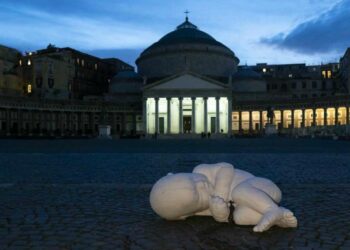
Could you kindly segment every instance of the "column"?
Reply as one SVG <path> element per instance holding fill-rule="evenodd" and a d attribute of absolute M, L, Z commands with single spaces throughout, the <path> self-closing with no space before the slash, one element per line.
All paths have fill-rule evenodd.
<path fill-rule="evenodd" d="M 169 96 L 167 99 L 167 134 L 171 134 L 171 99 Z"/>
<path fill-rule="evenodd" d="M 231 136 L 232 134 L 232 100 L 229 96 L 228 101 L 228 135 Z"/>
<path fill-rule="evenodd" d="M 155 98 L 155 133 L 158 134 L 159 134 L 159 98 L 157 98 L 159 97 Z"/>
<path fill-rule="evenodd" d="M 28 133 L 30 137 L 31 136 L 33 135 L 34 123 L 34 113 L 33 115 L 34 111 L 32 110 L 28 110 L 29 122 L 29 129 Z"/>
<path fill-rule="evenodd" d="M 143 122 L 143 128 L 144 134 L 147 134 L 148 133 L 147 128 L 147 98 L 143 98 L 143 118 L 142 116 Z M 115 128 L 116 130 L 116 127 Z"/>
<path fill-rule="evenodd" d="M 281 129 L 285 128 L 284 127 L 284 110 L 281 110 L 281 120 L 280 125 L 281 123 L 280 128 Z"/>
<path fill-rule="evenodd" d="M 137 132 L 137 113 L 134 113 L 132 117 L 133 117 L 133 132 L 136 136 Z"/>
<path fill-rule="evenodd" d="M 216 97 L 216 133 L 220 133 L 220 114 L 219 103 L 220 97 Z"/>
<path fill-rule="evenodd" d="M 61 120 L 59 115 L 60 113 L 56 111 L 55 114 L 55 126 L 56 128 L 55 135 L 59 135 L 56 133 L 60 130 L 60 126 Z"/>
<path fill-rule="evenodd" d="M 82 113 L 80 112 L 76 112 L 77 120 L 77 124 L 76 135 L 81 135 L 82 133 Z"/>
<path fill-rule="evenodd" d="M 335 107 L 335 124 L 337 127 L 338 123 L 338 107 Z"/>
<path fill-rule="evenodd" d="M 27 117 L 26 121 L 28 122 L 28 130 L 26 132 L 28 136 L 31 136 L 32 135 L 33 123 L 33 117 L 32 110 L 28 109 L 26 111 Z"/>
<path fill-rule="evenodd" d="M 63 111 L 61 112 L 60 112 L 58 116 L 60 117 L 58 117 L 60 121 L 60 129 L 61 135 L 62 137 L 65 133 L 64 128 L 64 121 L 63 117 L 64 113 Z"/>
<path fill-rule="evenodd" d="M 76 115 L 76 132 L 75 130 L 76 135 L 81 135 L 82 131 L 82 123 L 81 112 L 77 112 L 75 113 Z"/>
<path fill-rule="evenodd" d="M 11 111 L 10 109 L 6 109 L 6 134 L 8 137 L 11 133 Z"/>
<path fill-rule="evenodd" d="M 38 113 L 39 115 L 39 136 L 42 136 L 43 134 L 43 126 L 44 128 L 43 123 L 43 111 L 41 110 L 40 109 Z"/>
<path fill-rule="evenodd" d="M 70 113 L 68 112 L 66 112 L 66 128 L 68 132 L 69 137 L 71 134 L 71 120 Z"/>
<path fill-rule="evenodd" d="M 302 109 L 302 122 L 301 127 L 304 128 L 305 126 L 305 109 Z"/>
<path fill-rule="evenodd" d="M 81 119 L 81 127 L 82 125 L 81 130 L 82 136 L 85 136 L 86 131 L 85 130 L 85 113 L 83 112 L 82 111 L 80 115 Z"/>
<path fill-rule="evenodd" d="M 316 108 L 313 108 L 313 125 L 315 128 L 316 124 Z"/>
<path fill-rule="evenodd" d="M 79 122 L 78 120 L 79 118 L 77 113 L 73 112 L 70 113 L 71 117 L 71 135 L 73 135 L 73 136 L 77 135 L 77 131 L 79 130 L 79 126 L 78 122 Z M 75 120 L 75 115 L 77 115 L 76 118 Z"/>
<path fill-rule="evenodd" d="M 195 131 L 196 125 L 196 111 L 195 106 L 196 108 L 195 104 L 196 98 L 194 97 L 190 98 L 192 99 L 192 117 L 191 130 L 192 134 L 194 134 L 197 132 Z"/>
<path fill-rule="evenodd" d="M 183 132 L 183 97 L 180 97 L 179 100 L 179 128 L 180 134 L 183 134 L 184 130 Z"/>
<path fill-rule="evenodd" d="M 242 112 L 240 109 L 239 114 L 239 122 L 238 120 L 239 124 L 239 132 L 242 132 Z"/>
<path fill-rule="evenodd" d="M 253 119 L 252 112 L 250 109 L 249 114 L 249 132 L 252 132 L 253 130 Z"/>
<path fill-rule="evenodd" d="M 327 119 L 328 121 L 327 117 L 328 119 L 327 114 L 327 108 L 324 108 L 324 126 L 327 126 Z"/>
<path fill-rule="evenodd" d="M 204 97 L 204 131 L 206 135 L 208 132 L 208 107 L 207 103 L 208 97 Z"/>
<path fill-rule="evenodd" d="M 17 112 L 18 128 L 17 134 L 20 135 L 22 135 L 23 123 L 23 114 L 22 110 L 18 109 Z"/>
<path fill-rule="evenodd" d="M 263 129 L 263 112 L 261 109 L 259 112 L 259 123 L 260 131 L 264 130 Z"/>
<path fill-rule="evenodd" d="M 120 115 L 121 119 L 121 132 L 122 136 L 124 134 L 126 134 L 126 115 L 125 113 L 121 113 Z"/>
<path fill-rule="evenodd" d="M 293 130 L 294 126 L 294 109 L 292 109 L 291 112 L 291 127 Z"/>
<path fill-rule="evenodd" d="M 51 136 L 53 135 L 53 129 L 54 131 L 53 122 L 53 111 L 48 111 L 48 117 L 47 121 L 48 125 L 48 135 Z"/>
<path fill-rule="evenodd" d="M 346 125 L 349 125 L 350 123 L 350 113 L 349 109 L 350 107 L 348 106 L 346 106 Z"/>

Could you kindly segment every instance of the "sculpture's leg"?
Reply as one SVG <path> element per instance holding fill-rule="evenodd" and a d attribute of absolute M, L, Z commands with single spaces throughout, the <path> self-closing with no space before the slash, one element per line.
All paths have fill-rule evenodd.
<path fill-rule="evenodd" d="M 254 187 L 260 190 L 261 190 L 267 194 L 272 198 L 274 202 L 279 203 L 280 203 L 281 199 L 282 199 L 282 195 L 281 191 L 276 184 L 275 184 L 271 181 L 267 179 L 258 177 L 257 177 L 247 180 L 248 184 L 249 183 Z"/>
<path fill-rule="evenodd" d="M 235 207 L 234 214 L 234 222 L 238 225 L 256 225 L 261 219 L 262 218 L 262 214 L 248 207 L 239 205 Z"/>
<path fill-rule="evenodd" d="M 240 207 L 240 206 L 249 208 L 252 210 L 254 210 L 262 215 L 262 217 L 254 228 L 254 232 L 262 232 L 267 230 L 274 225 L 277 225 L 285 227 L 297 227 L 297 221 L 292 212 L 287 209 L 278 206 L 274 201 L 265 191 L 255 187 L 252 184 L 255 178 L 246 181 L 240 184 L 233 190 L 232 194 L 232 198 L 236 205 L 236 206 Z M 236 219 L 239 221 L 238 214 Z"/>

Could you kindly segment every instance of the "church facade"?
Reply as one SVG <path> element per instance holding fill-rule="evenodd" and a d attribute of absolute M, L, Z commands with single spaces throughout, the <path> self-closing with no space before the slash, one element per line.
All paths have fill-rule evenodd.
<path fill-rule="evenodd" d="M 14 96 L 4 86 L 1 90 L 0 109 L 0 136 L 98 136 L 98 125 L 109 125 L 113 136 L 178 137 L 194 138 L 203 136 L 225 137 L 235 135 L 263 135 L 268 119 L 268 110 L 273 112 L 273 124 L 281 134 L 310 134 L 339 131 L 349 131 L 350 119 L 350 56 L 349 49 L 339 62 L 317 65 L 293 64 L 277 65 L 259 64 L 252 66 L 239 66 L 239 59 L 233 51 L 193 24 L 187 18 L 184 22 L 143 51 L 136 61 L 137 71 L 131 66 L 117 59 L 98 59 L 71 49 L 60 49 L 53 47 L 35 54 L 31 54 L 12 60 L 13 67 L 6 70 L 21 80 L 15 84 L 21 92 Z M 55 95 L 42 95 L 48 92 L 27 72 L 38 61 L 42 62 L 40 68 L 48 69 L 51 84 L 60 81 L 61 92 L 67 93 L 59 98 Z M 69 69 L 76 69 L 67 82 L 58 79 L 69 79 L 62 76 L 65 66 L 59 63 L 61 59 Z M 97 91 L 81 91 L 91 87 L 102 88 Z M 46 67 L 45 62 L 57 60 Z M 65 57 L 67 51 L 74 57 Z M 94 83 L 95 78 L 103 83 Z M 43 75 L 36 69 L 36 75 Z"/>
<path fill-rule="evenodd" d="M 182 74 L 173 76 L 146 86 L 143 89 L 143 98 L 144 126 L 147 134 L 182 134 L 223 133 L 227 134 L 232 128 L 231 113 L 232 101 L 229 86 L 202 76 L 187 72 Z"/>

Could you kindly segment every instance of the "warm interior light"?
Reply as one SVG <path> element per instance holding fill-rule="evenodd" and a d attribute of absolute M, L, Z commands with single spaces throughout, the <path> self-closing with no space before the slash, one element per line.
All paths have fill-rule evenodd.
<path fill-rule="evenodd" d="M 28 66 L 32 65 L 31 64 L 31 60 L 29 59 L 27 63 Z"/>
<path fill-rule="evenodd" d="M 32 86 L 33 85 L 29 84 L 27 86 L 27 92 L 28 94 L 32 93 Z"/>
<path fill-rule="evenodd" d="M 327 72 L 327 78 L 331 78 L 332 77 L 332 73 L 329 69 Z"/>

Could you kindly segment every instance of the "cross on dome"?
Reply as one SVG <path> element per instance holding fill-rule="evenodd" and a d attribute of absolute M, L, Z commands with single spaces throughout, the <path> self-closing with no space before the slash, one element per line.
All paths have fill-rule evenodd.
<path fill-rule="evenodd" d="M 193 24 L 190 21 L 189 23 L 189 19 L 188 14 L 191 13 L 187 10 L 184 12 L 186 16 L 185 22 L 178 26 L 177 29 L 183 29 L 187 28 L 194 29 L 198 29 L 198 27 Z"/>
<path fill-rule="evenodd" d="M 188 22 L 188 14 L 191 13 L 187 10 L 184 12 L 186 16 L 186 22 Z"/>

